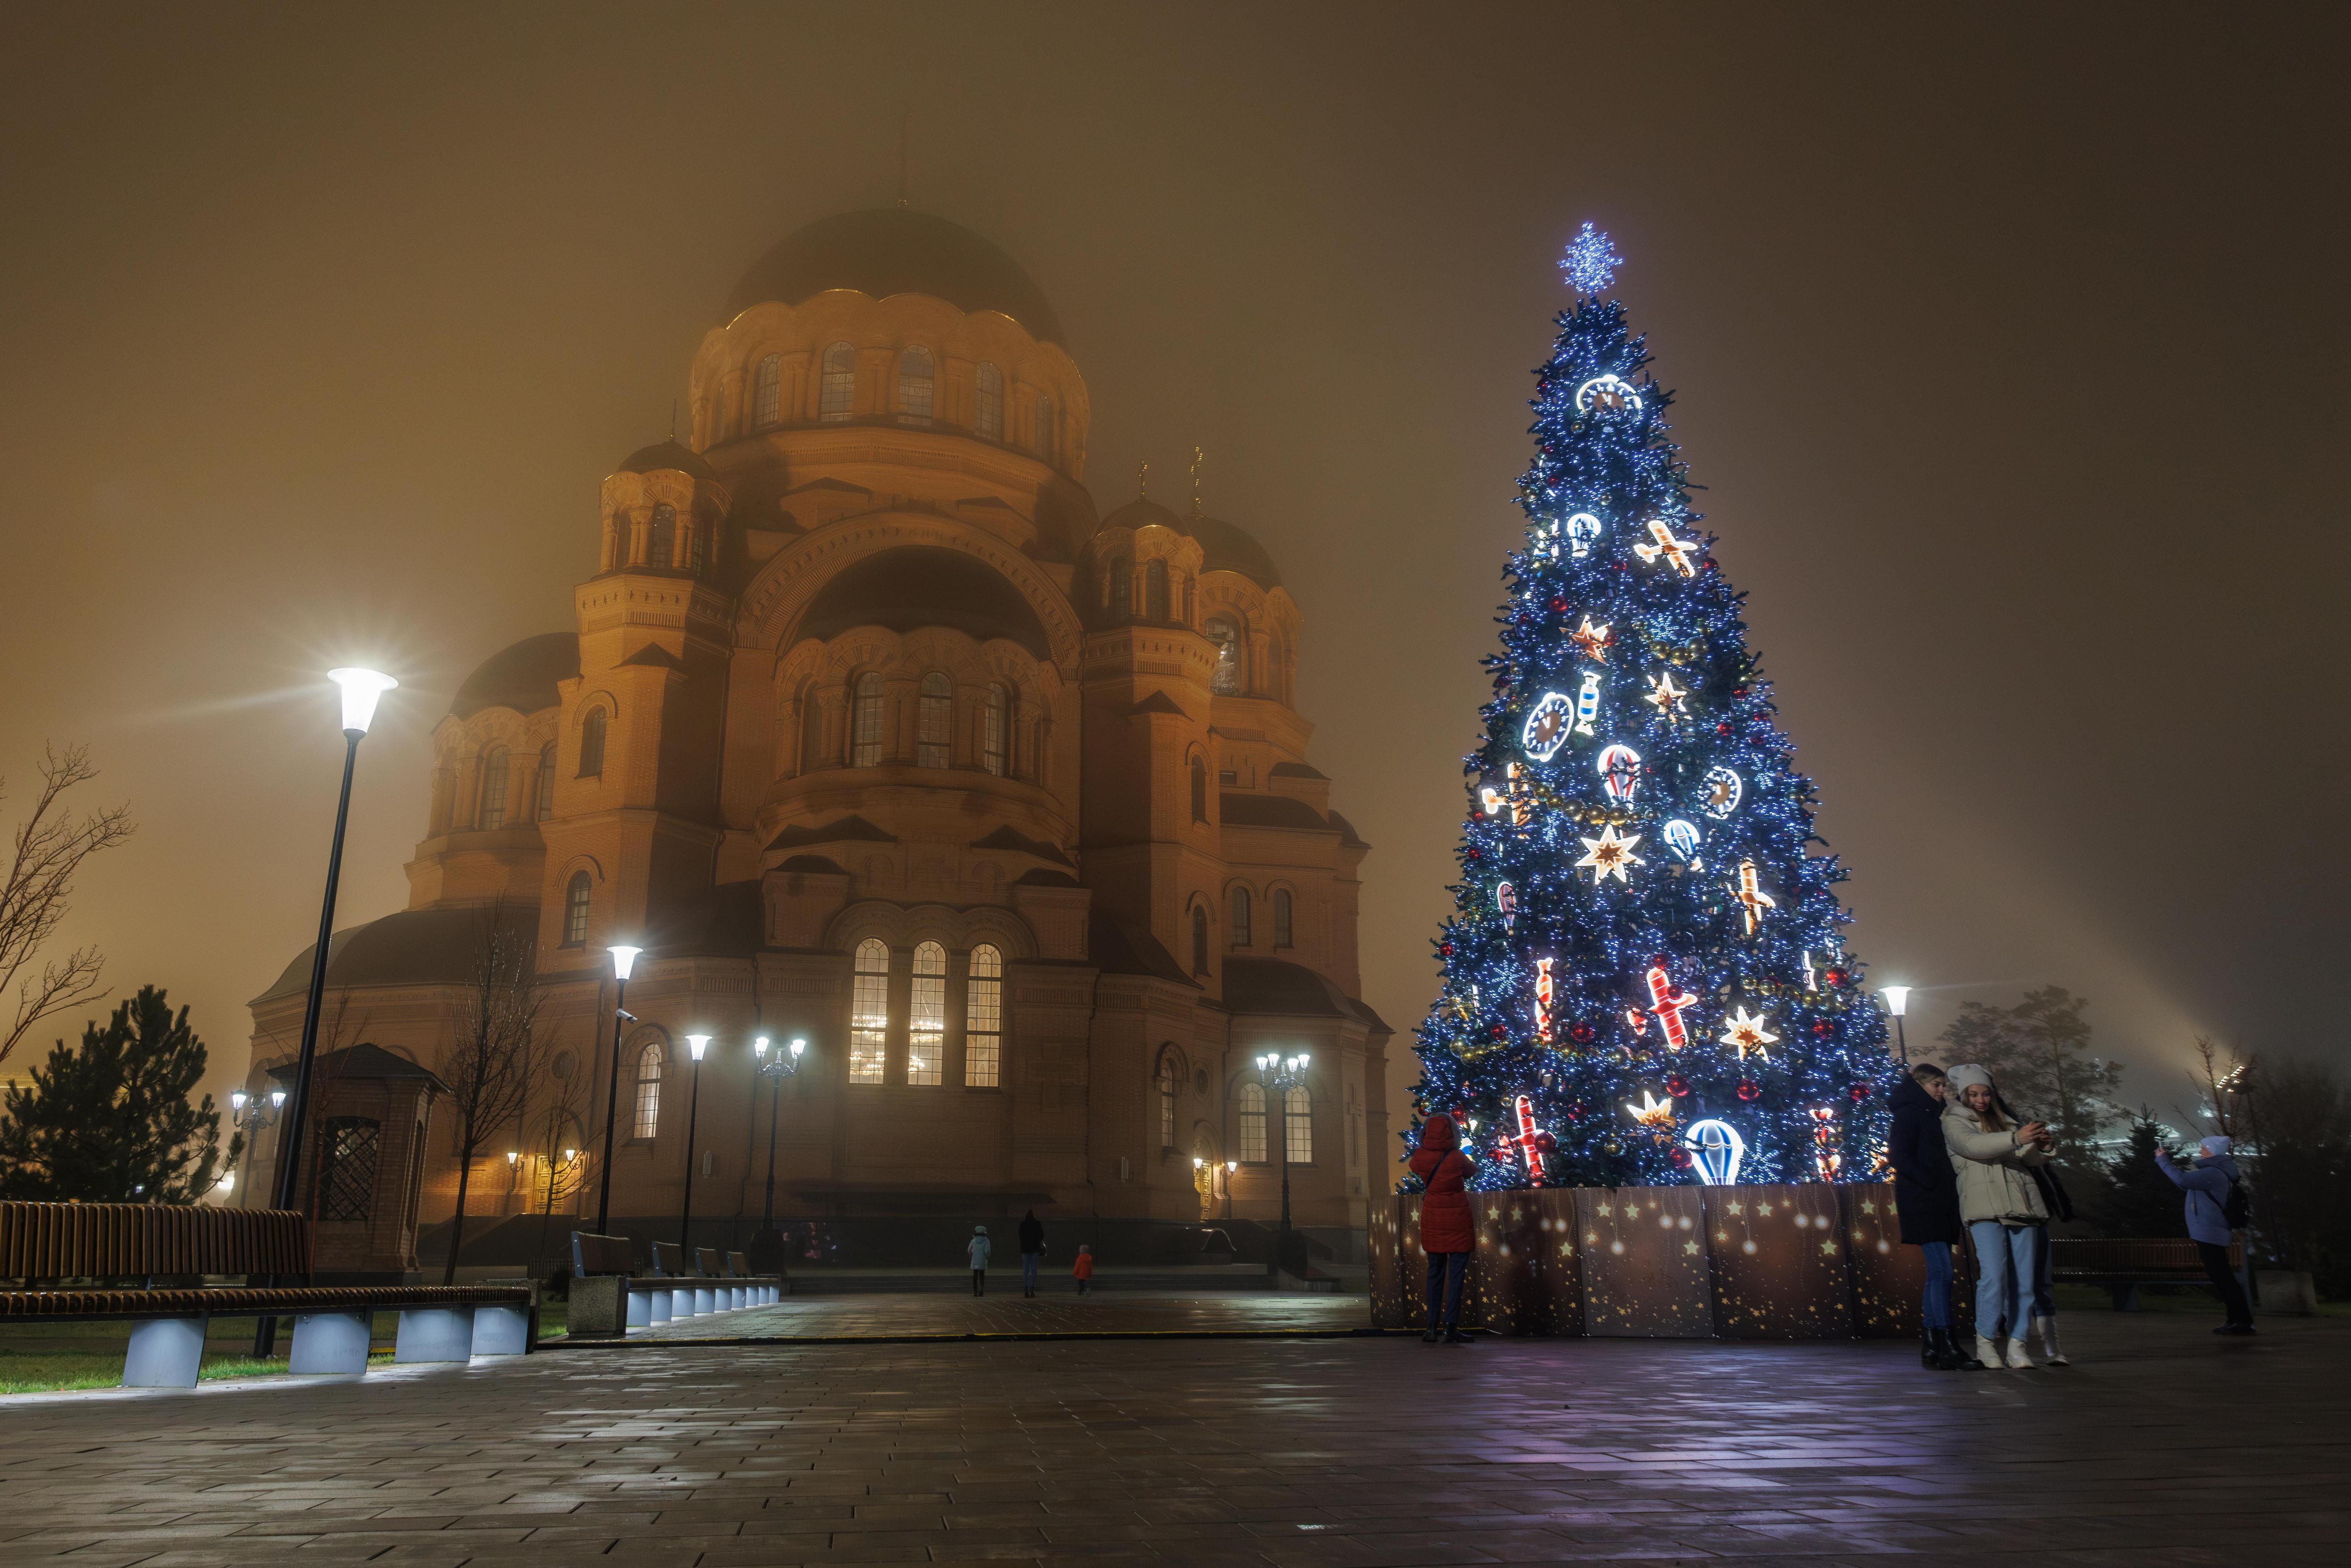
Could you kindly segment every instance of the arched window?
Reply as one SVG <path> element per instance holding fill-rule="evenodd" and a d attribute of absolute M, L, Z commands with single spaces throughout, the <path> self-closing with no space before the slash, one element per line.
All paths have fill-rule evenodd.
<path fill-rule="evenodd" d="M 650 1140 L 656 1137 L 665 1053 L 659 1040 L 647 1040 L 637 1059 L 632 1136 L 640 1140 Z"/>
<path fill-rule="evenodd" d="M 993 440 L 1002 440 L 1004 433 L 1002 371 L 994 363 L 983 361 L 977 368 L 975 424 L 979 435 Z"/>
<path fill-rule="evenodd" d="M 1208 955 L 1208 921 L 1206 908 L 1196 904 L 1191 912 L 1192 967 L 1194 974 L 1205 975 L 1209 972 Z"/>
<path fill-rule="evenodd" d="M 1248 888 L 1237 886 L 1231 890 L 1230 943 L 1235 948 L 1246 948 L 1251 946 L 1251 897 Z"/>
<path fill-rule="evenodd" d="M 1054 402 L 1050 397 L 1040 392 L 1036 399 L 1036 451 L 1049 464 L 1055 460 L 1057 447 Z"/>
<path fill-rule="evenodd" d="M 578 778 L 601 777 L 604 757 L 608 723 L 607 712 L 601 707 L 590 709 L 582 723 Z"/>
<path fill-rule="evenodd" d="M 587 941 L 591 901 L 591 881 L 589 872 L 582 870 L 573 873 L 567 883 L 563 946 L 574 947 L 584 946 Z"/>
<path fill-rule="evenodd" d="M 1000 777 L 1008 774 L 1010 767 L 1011 704 L 1008 688 L 1002 683 L 992 683 L 987 688 L 984 716 L 982 753 L 984 767 L 988 773 Z"/>
<path fill-rule="evenodd" d="M 857 676 L 853 685 L 851 766 L 862 768 L 879 766 L 883 751 L 883 682 L 878 672 L 867 671 Z"/>
<path fill-rule="evenodd" d="M 856 350 L 846 341 L 831 344 L 823 355 L 820 396 L 819 417 L 821 422 L 848 422 L 853 412 L 856 373 Z"/>
<path fill-rule="evenodd" d="M 1280 700 L 1287 700 L 1289 665 L 1285 641 L 1278 633 L 1270 637 L 1269 664 L 1266 674 L 1270 694 Z"/>
<path fill-rule="evenodd" d="M 1203 823 L 1209 821 L 1207 800 L 1207 774 L 1204 760 L 1196 755 L 1190 762 L 1190 792 L 1193 821 Z"/>
<path fill-rule="evenodd" d="M 1272 896 L 1274 928 L 1274 944 L 1277 948 L 1286 948 L 1293 946 L 1293 914 L 1292 896 L 1289 889 L 1276 889 Z"/>
<path fill-rule="evenodd" d="M 708 408 L 709 423 L 705 448 L 718 444 L 726 438 L 726 397 L 725 386 L 722 382 L 714 386 Z"/>
<path fill-rule="evenodd" d="M 555 743 L 549 740 L 539 750 L 535 785 L 534 821 L 543 822 L 551 818 L 554 795 L 556 752 Z"/>
<path fill-rule="evenodd" d="M 889 950 L 880 939 L 867 938 L 855 949 L 849 1082 L 863 1084 L 883 1083 L 888 1019 Z"/>
<path fill-rule="evenodd" d="M 931 672 L 921 681 L 918 710 L 917 764 L 926 768 L 945 768 L 950 766 L 951 753 L 953 701 L 951 679 L 943 672 Z"/>
<path fill-rule="evenodd" d="M 656 568 L 669 568 L 674 565 L 675 509 L 670 503 L 660 503 L 653 507 L 648 531 L 644 565 Z"/>
<path fill-rule="evenodd" d="M 1113 621 L 1123 622 L 1130 618 L 1132 612 L 1132 572 L 1128 562 L 1123 557 L 1116 557 L 1110 561 L 1108 569 L 1109 583 L 1109 612 Z"/>
<path fill-rule="evenodd" d="M 1246 653 L 1240 627 L 1228 617 L 1210 617 L 1206 624 L 1205 633 L 1217 650 L 1217 659 L 1212 676 L 1212 691 L 1222 695 L 1240 695 L 1246 690 Z"/>
<path fill-rule="evenodd" d="M 761 360 L 757 368 L 754 385 L 755 423 L 758 428 L 766 429 L 780 422 L 780 391 L 781 354 L 769 354 Z"/>
<path fill-rule="evenodd" d="M 910 996 L 909 1043 L 906 1082 L 911 1085 L 936 1085 L 942 1082 L 946 1011 L 946 964 L 944 947 L 934 940 L 919 944 L 914 951 Z"/>
<path fill-rule="evenodd" d="M 904 423 L 927 426 L 931 422 L 934 405 L 935 378 L 933 355 L 927 348 L 918 345 L 908 345 L 900 354 L 898 363 L 898 411 Z"/>
<path fill-rule="evenodd" d="M 1267 1105 L 1264 1089 L 1259 1082 L 1245 1082 L 1239 1092 L 1239 1148 L 1241 1161 L 1246 1164 L 1263 1164 L 1268 1160 Z"/>
<path fill-rule="evenodd" d="M 1177 1071 L 1172 1056 L 1163 1056 L 1158 1071 L 1159 1125 L 1159 1142 L 1163 1150 L 1171 1150 L 1176 1146 L 1176 1123 Z"/>
<path fill-rule="evenodd" d="M 1166 564 L 1162 560 L 1155 559 L 1145 563 L 1144 573 L 1144 614 L 1147 620 L 1165 622 L 1169 617 L 1169 582 Z"/>
<path fill-rule="evenodd" d="M 685 545 L 685 559 L 681 564 L 698 580 L 703 576 L 709 558 L 709 525 L 705 522 L 689 521 L 684 532 Z"/>
<path fill-rule="evenodd" d="M 479 802 L 475 823 L 478 830 L 487 831 L 501 830 L 506 823 L 511 781 L 510 751 L 506 747 L 498 746 L 486 754 L 482 762 Z"/>
<path fill-rule="evenodd" d="M 823 733 L 822 715 L 818 700 L 816 684 L 812 681 L 803 685 L 797 704 L 800 734 L 800 752 L 799 771 L 804 774 L 815 771 L 823 765 Z"/>
<path fill-rule="evenodd" d="M 1313 1162 L 1313 1143 L 1311 1091 L 1302 1085 L 1288 1089 L 1285 1098 L 1285 1160 L 1290 1165 L 1306 1165 Z"/>
<path fill-rule="evenodd" d="M 998 1087 L 1001 1072 L 1002 996 L 1003 962 L 998 947 L 981 944 L 971 951 L 967 988 L 965 1071 L 967 1087 Z"/>

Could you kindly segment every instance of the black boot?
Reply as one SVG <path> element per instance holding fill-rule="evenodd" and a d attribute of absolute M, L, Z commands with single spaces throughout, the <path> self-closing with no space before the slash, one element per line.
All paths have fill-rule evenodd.
<path fill-rule="evenodd" d="M 1443 1335 L 1439 1328 L 1432 1324 L 1428 1330 L 1421 1336 L 1423 1343 L 1433 1344 L 1441 1343 Z"/>
<path fill-rule="evenodd" d="M 1959 1350 L 1948 1327 L 1938 1327 L 1927 1331 L 1933 1364 L 1938 1370 L 1953 1371 L 1963 1369 L 1970 1359 Z"/>
<path fill-rule="evenodd" d="M 1921 1364 L 1924 1369 L 1940 1371 L 1950 1370 L 1940 1339 L 1939 1331 L 1933 1328 L 1923 1328 L 1921 1338 Z"/>

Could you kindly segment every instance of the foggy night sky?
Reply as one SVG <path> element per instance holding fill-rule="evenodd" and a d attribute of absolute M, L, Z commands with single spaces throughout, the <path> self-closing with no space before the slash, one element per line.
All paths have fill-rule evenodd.
<path fill-rule="evenodd" d="M 1207 507 L 1263 540 L 1305 612 L 1297 697 L 1338 806 L 1369 841 L 1362 938 L 1367 998 L 1395 1027 L 1391 1082 L 1409 1082 L 1477 726 L 1536 366 L 1549 352 L 1562 243 L 1587 217 L 1612 234 L 1707 514 L 1837 852 L 1871 983 L 1912 982 L 1914 1054 L 1964 1000 L 2055 981 L 2090 996 L 2099 1046 L 2135 1063 L 2128 1099 L 2187 1107 L 2179 1067 L 2199 1030 L 2267 1050 L 2346 1051 L 2333 980 L 2345 946 L 2345 534 L 2338 471 L 2346 412 L 2344 13 L 2169 8 L 1216 7 L 766 6 L 12 9 L 0 129 L 0 465 L 6 475 L 0 750 L 13 829 L 46 739 L 89 742 L 104 775 L 84 802 L 128 798 L 141 832 L 88 871 L 66 938 L 104 946 L 111 992 L 164 984 L 214 1047 L 216 1090 L 244 1063 L 251 998 L 311 939 L 341 751 L 323 668 L 374 661 L 403 680 L 363 749 L 339 926 L 399 909 L 427 806 L 428 734 L 475 664 L 525 634 L 571 627 L 570 590 L 595 569 L 598 482 L 628 452 L 667 433 L 693 351 L 739 273 L 792 228 L 895 197 L 902 115 L 911 118 L 911 204 L 974 227 L 1021 262 L 1056 307 L 1094 403 L 1086 479 L 1103 512 L 1131 497 L 1139 459 L 1178 509 L 1191 444 L 1207 447 Z M 20 1072 L 95 1007 L 38 1030 L 4 1071 Z"/>

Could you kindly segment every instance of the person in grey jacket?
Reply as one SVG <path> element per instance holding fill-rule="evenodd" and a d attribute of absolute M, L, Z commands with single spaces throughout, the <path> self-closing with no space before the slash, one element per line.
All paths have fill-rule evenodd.
<path fill-rule="evenodd" d="M 2003 1114 L 1992 1076 L 1978 1064 L 1949 1068 L 1943 1132 L 1958 1182 L 1959 1207 L 1973 1245 L 1979 1274 L 1975 1316 L 1978 1362 L 1990 1369 L 2034 1367 L 2026 1347 L 2026 1314 L 2047 1244 L 2048 1208 L 2030 1167 L 2047 1162 L 2054 1143 L 2044 1124 Z M 2053 1322 L 2051 1319 L 2046 1343 L 2054 1347 Z"/>
<path fill-rule="evenodd" d="M 2229 1249 L 2232 1235 L 2226 1208 L 2230 1187 L 2240 1179 L 2230 1137 L 2215 1135 L 2201 1139 L 2200 1156 L 2184 1172 L 2171 1162 L 2168 1153 L 2158 1148 L 2155 1157 L 2159 1169 L 2184 1191 L 2185 1227 L 2195 1243 L 2206 1271 L 2226 1311 L 2226 1322 L 2213 1332 L 2225 1334 L 2254 1334 L 2251 1308 L 2241 1282 L 2230 1266 Z"/>

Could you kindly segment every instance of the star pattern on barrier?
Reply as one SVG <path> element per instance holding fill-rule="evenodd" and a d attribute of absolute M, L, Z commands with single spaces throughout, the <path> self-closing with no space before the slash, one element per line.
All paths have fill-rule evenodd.
<path fill-rule="evenodd" d="M 1596 662 L 1606 663 L 1609 648 L 1614 642 L 1612 623 L 1594 626 L 1589 614 L 1584 614 L 1579 627 L 1569 634 L 1569 640 L 1582 651 L 1584 655 Z"/>
<path fill-rule="evenodd" d="M 1683 1249 L 1685 1255 L 1695 1256 L 1699 1252 L 1698 1243 L 1692 1241 L 1685 1241 Z"/>
<path fill-rule="evenodd" d="M 1594 873 L 1594 886 L 1612 876 L 1629 886 L 1629 867 L 1645 863 L 1630 852 L 1643 839 L 1641 834 L 1619 835 L 1614 824 L 1607 824 L 1598 838 L 1579 838 L 1588 853 L 1575 863 L 1578 869 L 1592 869 Z"/>
<path fill-rule="evenodd" d="M 1823 1255 L 1834 1256 L 1836 1251 L 1836 1243 L 1832 1239 L 1824 1239 L 1821 1244 L 1821 1249 Z"/>
<path fill-rule="evenodd" d="M 1587 220 L 1568 246 L 1559 265 L 1569 283 L 1579 294 L 1595 295 L 1610 287 L 1615 268 L 1622 264 L 1622 257 L 1614 252 L 1609 236 Z"/>
<path fill-rule="evenodd" d="M 1725 1032 L 1719 1037 L 1720 1043 L 1736 1048 L 1741 1061 L 1745 1061 L 1750 1051 L 1761 1060 L 1769 1061 L 1768 1046 L 1780 1040 L 1780 1037 L 1767 1030 L 1768 1016 L 1763 1014 L 1750 1014 L 1742 1004 L 1726 1022 Z"/>
<path fill-rule="evenodd" d="M 1687 711 L 1683 705 L 1687 693 L 1674 681 L 1671 672 L 1667 671 L 1651 678 L 1651 688 L 1643 697 L 1644 701 L 1657 708 L 1661 716 L 1670 721 L 1685 716 Z"/>

